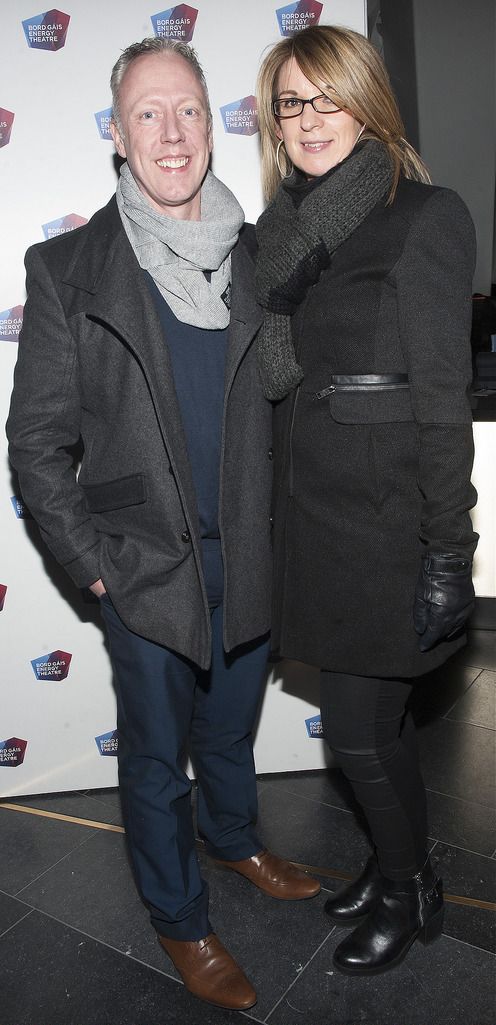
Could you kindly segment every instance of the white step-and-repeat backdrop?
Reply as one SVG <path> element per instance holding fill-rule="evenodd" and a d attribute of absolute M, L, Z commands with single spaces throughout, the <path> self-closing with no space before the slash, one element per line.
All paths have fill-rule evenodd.
<path fill-rule="evenodd" d="M 265 48 L 287 34 L 313 23 L 335 23 L 366 32 L 365 0 L 303 0 L 279 6 L 271 0 L 201 0 L 157 12 L 152 0 L 68 0 L 68 8 L 35 13 L 30 1 L 13 0 L 1 10 L 2 70 L 0 85 L 0 194 L 2 233 L 2 271 L 0 283 L 0 420 L 6 419 L 25 299 L 23 257 L 27 246 L 84 224 L 115 190 L 116 176 L 112 144 L 108 130 L 111 98 L 108 82 L 112 66 L 124 47 L 149 35 L 170 35 L 192 43 L 198 52 L 209 84 L 215 131 L 213 170 L 236 193 L 250 221 L 262 212 L 256 103 L 253 95 L 258 66 Z M 97 606 L 85 602 L 42 546 L 8 466 L 3 428 L 0 437 L 0 797 L 116 785 L 117 738 L 111 673 Z M 257 769 L 262 772 L 319 767 L 325 763 L 317 704 L 317 673 L 286 663 L 270 675 L 256 740 Z"/>

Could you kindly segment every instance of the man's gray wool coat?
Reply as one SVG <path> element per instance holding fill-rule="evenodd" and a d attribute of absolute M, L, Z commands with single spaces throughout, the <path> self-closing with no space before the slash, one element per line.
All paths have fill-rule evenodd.
<path fill-rule="evenodd" d="M 22 495 L 51 551 L 80 588 L 102 578 L 121 620 L 134 632 L 170 648 L 204 668 L 211 662 L 210 618 L 202 573 L 198 516 L 190 468 L 167 349 L 154 304 L 122 226 L 114 197 L 87 225 L 71 233 L 32 247 L 26 257 L 28 294 L 8 426 L 11 460 L 18 473 Z M 253 295 L 253 229 L 245 228 L 232 254 L 232 304 L 226 365 L 219 519 L 225 570 L 224 641 L 226 651 L 265 633 L 269 627 L 271 558 L 270 549 L 270 405 L 262 396 L 253 343 L 262 318 Z M 76 480 L 71 449 L 81 438 L 84 449 L 80 472 Z"/>

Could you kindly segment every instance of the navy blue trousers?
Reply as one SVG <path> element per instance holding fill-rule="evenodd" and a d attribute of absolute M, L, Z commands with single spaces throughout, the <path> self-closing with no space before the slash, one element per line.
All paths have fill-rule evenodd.
<path fill-rule="evenodd" d="M 158 933 L 177 940 L 200 940 L 212 930 L 208 917 L 208 886 L 201 876 L 196 854 L 191 805 L 191 782 L 183 768 L 189 750 L 198 783 L 198 829 L 210 854 L 223 860 L 237 860 L 256 855 L 263 847 L 256 834 L 257 796 L 252 744 L 252 732 L 266 675 L 269 644 L 267 636 L 238 648 L 227 656 L 222 643 L 222 605 L 212 611 L 213 654 L 210 671 L 202 671 L 187 659 L 128 630 L 117 614 L 108 596 L 102 597 L 101 608 L 109 638 L 117 700 L 119 784 L 126 832 L 136 881 Z"/>

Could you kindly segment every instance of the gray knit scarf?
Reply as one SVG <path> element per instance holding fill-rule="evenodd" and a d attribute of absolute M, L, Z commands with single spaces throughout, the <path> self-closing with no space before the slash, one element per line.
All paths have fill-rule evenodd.
<path fill-rule="evenodd" d="M 280 187 L 275 197 L 256 223 L 259 252 L 256 275 L 257 298 L 264 311 L 264 323 L 258 338 L 259 363 L 265 394 L 271 400 L 281 399 L 303 379 L 303 372 L 296 359 L 291 332 L 291 317 L 304 298 L 309 287 L 317 281 L 322 270 L 329 266 L 332 254 L 358 227 L 389 188 L 392 181 L 392 166 L 387 150 L 381 143 L 370 140 L 357 150 L 303 198 L 297 209 L 289 189 Z"/>
<path fill-rule="evenodd" d="M 140 190 L 128 166 L 125 162 L 121 168 L 116 197 L 122 223 L 140 266 L 149 272 L 176 317 L 182 322 L 206 329 L 221 329 L 227 327 L 229 320 L 231 269 L 230 254 L 237 240 L 239 231 L 244 221 L 244 212 L 234 196 L 212 173 L 208 172 L 201 188 L 201 221 L 175 219 L 155 211 Z"/>

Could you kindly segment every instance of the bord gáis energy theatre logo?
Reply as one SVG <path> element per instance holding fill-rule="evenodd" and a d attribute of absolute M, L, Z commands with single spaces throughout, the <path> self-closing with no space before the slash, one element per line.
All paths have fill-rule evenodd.
<path fill-rule="evenodd" d="M 69 15 L 56 9 L 52 9 L 47 12 L 41 13 L 26 19 L 22 23 L 27 42 L 30 48 L 54 51 L 61 49 L 65 44 L 70 19 Z"/>
<path fill-rule="evenodd" d="M 225 131 L 230 134 L 235 134 L 247 136 L 251 136 L 257 133 L 259 129 L 258 113 L 255 96 L 251 95 L 224 105 L 220 109 Z"/>
<path fill-rule="evenodd" d="M 0 340 L 17 342 L 18 340 L 23 320 L 23 311 L 24 307 L 20 304 L 9 309 L 0 312 Z"/>
<path fill-rule="evenodd" d="M 110 126 L 112 115 L 112 106 L 99 111 L 94 114 L 95 119 L 101 140 L 112 141 L 112 138 L 110 130 Z"/>
<path fill-rule="evenodd" d="M 317 738 L 322 738 L 323 734 L 322 723 L 320 713 L 305 719 L 305 721 L 308 737 L 312 739 Z"/>
<path fill-rule="evenodd" d="M 299 1 L 280 8 L 276 10 L 276 14 L 280 32 L 282 36 L 289 36 L 308 27 L 318 25 L 323 8 L 323 4 L 313 0 L 299 0 Z"/>
<path fill-rule="evenodd" d="M 46 240 L 72 231 L 76 228 L 80 227 L 88 223 L 87 219 L 79 215 L 72 213 L 42 225 L 42 229 Z"/>
<path fill-rule="evenodd" d="M 14 113 L 4 108 L 0 108 L 0 148 L 6 146 L 10 141 L 12 127 L 15 116 Z"/>
<path fill-rule="evenodd" d="M 71 654 L 58 649 L 50 653 L 31 660 L 31 664 L 36 677 L 40 681 L 50 681 L 57 682 L 67 679 L 72 658 Z"/>
<path fill-rule="evenodd" d="M 13 508 L 16 516 L 19 519 L 31 519 L 33 518 L 29 510 L 20 495 L 13 495 L 10 499 Z"/>
<path fill-rule="evenodd" d="M 198 14 L 198 10 L 186 4 L 181 4 L 151 16 L 151 20 L 155 36 L 176 39 L 188 43 L 192 41 Z"/>
<path fill-rule="evenodd" d="M 23 763 L 28 741 L 15 737 L 0 741 L 0 768 L 5 767 L 16 767 Z"/>
<path fill-rule="evenodd" d="M 118 733 L 117 728 L 107 733 L 95 737 L 95 741 L 100 754 L 103 756 L 116 756 L 118 752 Z"/>

